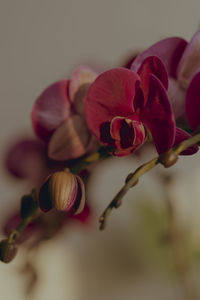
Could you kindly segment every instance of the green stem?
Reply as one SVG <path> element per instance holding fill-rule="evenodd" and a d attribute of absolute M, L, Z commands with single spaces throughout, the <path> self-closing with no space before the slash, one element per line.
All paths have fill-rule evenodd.
<path fill-rule="evenodd" d="M 32 199 L 36 204 L 34 208 L 29 215 L 22 219 L 20 223 L 16 228 L 11 231 L 8 237 L 8 242 L 13 243 L 19 237 L 22 232 L 27 226 L 34 218 L 38 209 L 39 209 L 38 201 L 38 197 L 36 189 L 33 189 L 30 194 L 30 195 Z M 87 167 L 87 166 L 96 162 L 102 159 L 110 156 L 108 152 L 105 148 L 106 147 L 100 147 L 98 151 L 89 155 L 85 157 L 82 160 L 78 160 L 70 169 L 71 173 L 77 174 Z"/>
<path fill-rule="evenodd" d="M 162 164 L 162 158 L 165 156 L 171 155 L 173 154 L 178 155 L 183 151 L 200 141 L 200 133 L 197 133 L 197 134 L 190 138 L 182 142 L 168 151 L 166 153 L 156 157 L 153 159 L 137 168 L 135 172 L 128 175 L 126 181 L 124 185 L 106 208 L 102 214 L 99 219 L 100 225 L 100 230 L 104 229 L 106 225 L 106 221 L 111 212 L 113 208 L 117 208 L 121 205 L 122 199 L 128 191 L 138 180 L 141 176 L 152 169 L 157 165 L 160 163 Z"/>

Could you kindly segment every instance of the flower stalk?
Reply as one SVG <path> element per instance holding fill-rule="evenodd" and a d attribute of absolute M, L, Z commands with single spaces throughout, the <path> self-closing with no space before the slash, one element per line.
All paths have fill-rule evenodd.
<path fill-rule="evenodd" d="M 35 216 L 39 217 L 37 213 L 39 208 L 38 197 L 38 193 L 36 189 L 32 189 L 32 190 L 29 195 L 23 196 L 22 199 L 26 197 L 30 198 L 31 203 L 30 204 L 32 208 L 29 211 L 24 217 L 23 217 L 21 213 L 21 221 L 17 227 L 11 231 L 7 239 L 9 244 L 14 244 L 17 239 L 26 227 L 34 220 Z M 106 147 L 100 147 L 98 151 L 89 155 L 85 157 L 81 160 L 78 160 L 70 169 L 71 173 L 78 174 L 88 166 L 102 159 L 110 156 L 108 152 L 105 148 Z M 23 201 L 21 201 L 21 211 L 22 213 L 22 209 Z M 41 214 L 43 214 L 42 211 Z"/>
<path fill-rule="evenodd" d="M 163 156 L 165 155 L 170 157 L 170 153 L 174 155 L 174 154 L 178 155 L 183 151 L 192 146 L 200 141 L 200 133 L 197 133 L 197 134 L 186 140 L 185 140 L 174 147 L 164 154 L 158 156 L 137 168 L 134 173 L 129 174 L 126 180 L 124 185 L 106 208 L 102 214 L 99 219 L 100 225 L 99 229 L 102 230 L 105 228 L 107 219 L 111 212 L 113 208 L 117 208 L 121 205 L 122 201 L 122 199 L 131 187 L 138 181 L 140 177 L 152 169 L 159 164 L 163 164 L 166 167 L 163 163 Z"/>

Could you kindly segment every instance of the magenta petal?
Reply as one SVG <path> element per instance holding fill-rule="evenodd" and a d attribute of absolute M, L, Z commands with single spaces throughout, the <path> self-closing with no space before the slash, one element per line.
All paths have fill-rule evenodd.
<path fill-rule="evenodd" d="M 177 71 L 179 81 L 182 86 L 187 87 L 189 82 L 192 78 L 195 73 L 200 69 L 200 30 L 198 30 L 195 34 L 186 48 L 182 57 L 179 63 Z"/>
<path fill-rule="evenodd" d="M 76 215 L 72 212 L 71 215 L 69 212 L 69 215 L 70 219 L 77 221 L 78 221 L 84 224 L 88 224 L 90 220 L 91 214 L 91 208 L 86 204 L 83 210 L 80 214 Z"/>
<path fill-rule="evenodd" d="M 137 74 L 127 69 L 123 68 L 117 68 L 105 72 L 98 76 L 94 83 L 92 83 L 88 91 L 85 101 L 85 114 L 87 123 L 89 128 L 94 135 L 100 140 L 101 136 L 100 128 L 104 122 L 106 124 L 111 121 L 113 117 L 118 116 L 126 117 L 134 112 L 133 105 L 133 100 L 137 89 L 139 85 L 140 80 Z"/>
<path fill-rule="evenodd" d="M 188 122 L 193 130 L 195 130 L 200 124 L 200 72 L 198 72 L 193 78 L 187 90 L 186 97 L 185 109 L 186 115 Z"/>
<path fill-rule="evenodd" d="M 178 144 L 187 139 L 191 137 L 192 136 L 183 130 L 179 128 L 176 128 L 176 134 L 174 144 L 174 146 L 178 145 Z M 190 155 L 194 154 L 199 150 L 199 146 L 196 144 L 195 144 L 179 154 L 182 155 Z"/>
<path fill-rule="evenodd" d="M 32 112 L 32 124 L 35 132 L 37 136 L 43 140 L 44 142 L 48 142 L 53 132 L 61 123 L 63 121 L 70 115 L 70 102 L 68 96 L 68 90 L 69 80 L 62 80 L 64 81 L 59 81 L 53 84 L 46 89 L 39 97 L 35 102 Z"/>
<path fill-rule="evenodd" d="M 89 145 L 90 141 L 90 135 L 83 119 L 79 115 L 74 115 L 60 125 L 53 134 L 49 142 L 48 147 L 48 156 L 52 159 L 60 161 L 65 161 L 65 160 L 77 158 L 85 154 Z"/>
<path fill-rule="evenodd" d="M 69 92 L 70 100 L 73 102 L 75 98 L 75 96 L 78 91 L 80 87 L 86 84 L 90 84 L 95 80 L 97 76 L 97 72 L 86 66 L 80 66 L 73 72 L 69 85 Z"/>
<path fill-rule="evenodd" d="M 150 75 L 150 86 L 148 100 L 145 106 L 141 109 L 140 116 L 141 120 L 146 124 L 151 133 L 157 150 L 159 154 L 165 152 L 171 148 L 174 142 L 175 134 L 175 123 L 171 105 L 169 101 L 165 90 L 160 82 L 154 75 Z"/>
<path fill-rule="evenodd" d="M 138 71 L 138 75 L 140 76 L 141 80 L 140 86 L 143 92 L 144 98 L 147 100 L 148 95 L 149 91 L 149 74 L 152 74 L 156 76 L 163 84 L 166 89 L 168 89 L 168 75 L 165 67 L 161 60 L 158 57 L 154 56 L 150 56 L 146 58 L 141 65 Z"/>
<path fill-rule="evenodd" d="M 32 180 L 34 184 L 40 184 L 41 180 L 43 180 L 46 175 L 48 170 L 47 165 L 46 147 L 39 141 L 29 138 L 25 138 L 27 139 L 22 139 L 18 141 L 12 146 L 7 153 L 6 158 L 6 167 L 9 172 L 14 176 L 19 178 Z"/>
<path fill-rule="evenodd" d="M 170 76 L 176 78 L 176 72 L 179 61 L 184 51 L 187 44 L 188 43 L 184 40 L 180 38 L 176 37 L 170 37 L 172 38 L 167 38 L 160 41 L 156 43 L 146 50 L 139 55 L 137 57 L 134 61 L 131 67 L 132 70 L 137 72 L 141 65 L 144 60 L 149 56 L 157 56 L 161 59 L 165 66 Z"/>

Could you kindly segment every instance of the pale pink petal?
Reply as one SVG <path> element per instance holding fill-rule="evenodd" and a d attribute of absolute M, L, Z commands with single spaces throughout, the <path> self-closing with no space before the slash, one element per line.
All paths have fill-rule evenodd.
<path fill-rule="evenodd" d="M 183 141 L 191 137 L 192 136 L 183 130 L 179 128 L 176 128 L 176 134 L 174 144 L 173 146 L 175 146 L 182 142 Z M 194 154 L 199 150 L 199 146 L 196 144 L 195 144 L 179 154 L 182 155 L 190 155 Z"/>
<path fill-rule="evenodd" d="M 157 56 L 161 59 L 165 66 L 170 76 L 176 78 L 176 73 L 178 64 L 187 44 L 188 43 L 184 40 L 180 38 L 176 37 L 171 37 L 162 40 L 156 43 L 136 57 L 131 67 L 132 70 L 137 72 L 141 65 L 144 60 L 149 56 Z"/>
<path fill-rule="evenodd" d="M 69 85 L 69 92 L 70 100 L 73 102 L 75 99 L 76 94 L 81 86 L 91 84 L 96 78 L 98 74 L 93 70 L 90 68 L 86 66 L 80 66 L 73 72 Z"/>
<path fill-rule="evenodd" d="M 51 136 L 54 131 L 63 121 L 67 119 L 70 114 L 70 108 L 71 106 L 68 95 L 68 91 L 69 81 L 64 79 L 63 81 L 59 81 L 53 84 L 46 89 L 38 98 L 35 102 L 31 115 L 33 128 L 37 136 L 43 140 L 44 142 L 48 142 Z"/>
<path fill-rule="evenodd" d="M 200 67 L 200 30 L 198 30 L 195 34 L 186 48 L 180 61 L 177 69 L 178 79 L 180 83 L 183 87 L 187 87 L 194 74 L 197 72 Z"/>
<path fill-rule="evenodd" d="M 193 130 L 196 130 L 199 125 L 200 127 L 200 72 L 198 72 L 193 78 L 187 90 L 186 97 L 185 109 L 186 115 L 188 122 Z"/>
<path fill-rule="evenodd" d="M 60 161 L 65 161 L 65 160 L 77 158 L 85 154 L 90 143 L 90 135 L 84 121 L 80 116 L 74 115 L 61 124 L 54 133 L 51 138 L 48 145 L 48 156 L 52 159 Z"/>
<path fill-rule="evenodd" d="M 125 117 L 130 115 L 134 113 L 133 104 L 133 100 L 136 92 L 139 86 L 140 81 L 139 76 L 135 73 L 127 69 L 123 68 L 117 68 L 105 72 L 98 76 L 94 83 L 93 82 L 88 90 L 87 96 L 85 100 L 85 113 L 87 124 L 92 133 L 100 140 L 102 135 L 101 128 L 103 124 L 109 124 L 113 117 L 117 116 L 121 116 Z"/>

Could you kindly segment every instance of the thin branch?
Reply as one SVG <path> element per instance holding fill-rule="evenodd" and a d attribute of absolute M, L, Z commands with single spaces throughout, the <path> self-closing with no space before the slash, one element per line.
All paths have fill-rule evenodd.
<path fill-rule="evenodd" d="M 35 206 L 31 213 L 25 217 L 21 219 L 21 221 L 17 227 L 11 231 L 8 237 L 8 242 L 11 243 L 15 242 L 22 232 L 27 226 L 35 217 L 36 213 L 39 208 L 37 190 L 35 189 L 34 188 L 29 195 L 26 195 L 33 199 L 31 200 L 35 201 Z M 105 147 L 100 147 L 97 152 L 90 154 L 87 156 L 83 157 L 83 159 L 79 159 L 70 169 L 72 173 L 77 174 L 87 167 L 87 166 L 96 162 L 102 159 L 110 156 L 110 155 Z"/>
<path fill-rule="evenodd" d="M 185 140 L 165 153 L 156 157 L 153 159 L 137 168 L 135 172 L 128 175 L 126 181 L 124 185 L 103 212 L 99 219 L 100 225 L 100 230 L 103 230 L 105 228 L 107 219 L 111 212 L 113 208 L 117 208 L 121 205 L 122 201 L 122 199 L 128 191 L 138 180 L 141 176 L 149 171 L 159 164 L 159 163 L 165 165 L 163 166 L 168 167 L 172 165 L 176 162 L 178 157 L 175 157 L 178 155 L 183 151 L 200 141 L 200 133 L 199 133 L 194 136 L 186 140 Z M 166 159 L 171 164 L 165 164 Z M 171 158 L 175 161 L 171 163 Z"/>

